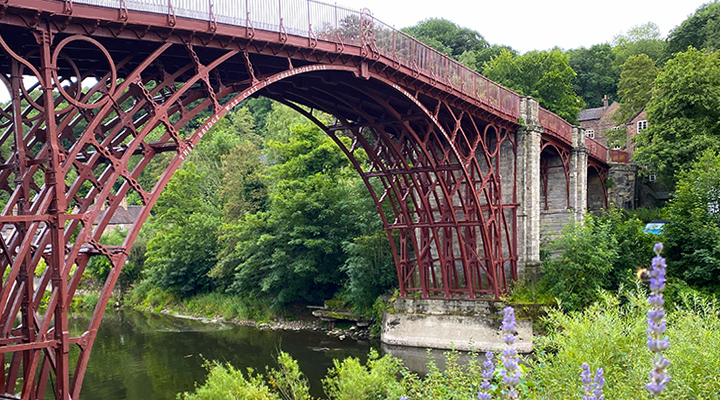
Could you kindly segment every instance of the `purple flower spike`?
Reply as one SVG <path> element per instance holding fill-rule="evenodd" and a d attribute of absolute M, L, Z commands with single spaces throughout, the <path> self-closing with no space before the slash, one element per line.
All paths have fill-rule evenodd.
<path fill-rule="evenodd" d="M 515 388 L 519 383 L 521 374 L 518 368 L 518 362 L 517 351 L 510 346 L 515 343 L 515 331 L 516 319 L 513 307 L 507 307 L 503 310 L 504 316 L 502 327 L 503 340 L 506 344 L 507 348 L 503 350 L 501 358 L 505 370 L 501 372 L 503 379 L 502 381 L 506 388 L 506 394 L 508 399 L 518 399 L 518 394 Z"/>
<path fill-rule="evenodd" d="M 651 397 L 659 397 L 671 379 L 665 372 L 670 363 L 663 356 L 661 352 L 669 348 L 670 344 L 668 338 L 664 336 L 666 329 L 665 312 L 663 308 L 664 302 L 662 295 L 665 288 L 666 260 L 660 256 L 663 249 L 662 243 L 656 243 L 653 250 L 656 254 L 652 261 L 652 269 L 650 273 L 650 288 L 651 294 L 648 299 L 648 302 L 651 307 L 647 313 L 648 328 L 647 329 L 648 336 L 647 343 L 649 350 L 655 354 L 653 361 L 653 368 L 649 374 L 650 382 L 645 385 Z"/>
<path fill-rule="evenodd" d="M 481 385 L 481 390 L 478 394 L 478 400 L 490 400 L 492 396 L 489 392 L 491 388 L 491 381 L 493 377 L 494 371 L 494 362 L 493 364 L 494 353 L 490 351 L 485 353 L 486 360 L 483 364 L 483 369 L 482 373 L 483 381 Z"/>
<path fill-rule="evenodd" d="M 583 362 L 582 366 L 581 381 L 583 384 L 583 389 L 584 395 L 581 399 L 586 400 L 604 400 L 603 392 L 602 391 L 605 381 L 603 375 L 603 369 L 601 368 L 597 369 L 594 377 L 592 377 L 589 365 Z"/>
<path fill-rule="evenodd" d="M 399 400 L 408 400 L 406 396 L 401 396 Z"/>
<path fill-rule="evenodd" d="M 664 247 L 662 243 L 661 244 L 660 242 L 655 244 L 653 249 L 656 255 L 658 256 L 662 253 L 663 247 Z"/>

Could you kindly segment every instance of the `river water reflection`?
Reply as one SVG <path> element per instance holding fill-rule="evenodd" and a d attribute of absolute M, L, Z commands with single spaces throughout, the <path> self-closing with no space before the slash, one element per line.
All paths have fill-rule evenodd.
<path fill-rule="evenodd" d="M 204 360 L 217 360 L 230 363 L 241 370 L 250 367 L 263 372 L 266 365 L 275 366 L 275 358 L 280 350 L 287 352 L 297 359 L 301 369 L 310 381 L 312 394 L 317 397 L 324 397 L 320 381 L 330 367 L 334 358 L 359 357 L 364 362 L 371 347 L 379 348 L 377 343 L 332 338 L 321 332 L 297 332 L 260 330 L 255 328 L 228 324 L 209 324 L 197 321 L 125 310 L 121 311 L 107 310 L 92 351 L 83 386 L 81 398 L 87 400 L 167 400 L 176 399 L 177 393 L 192 390 L 196 385 L 204 382 L 206 375 Z M 87 324 L 88 316 L 76 315 L 69 319 L 72 334 L 79 335 Z"/>

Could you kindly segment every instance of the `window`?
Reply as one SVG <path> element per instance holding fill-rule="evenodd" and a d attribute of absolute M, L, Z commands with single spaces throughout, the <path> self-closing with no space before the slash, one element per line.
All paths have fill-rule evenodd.
<path fill-rule="evenodd" d="M 621 150 L 621 146 L 620 145 L 616 145 L 612 147 L 612 150 Z"/>
<path fill-rule="evenodd" d="M 611 128 L 613 129 L 611 130 L 616 131 L 620 130 L 620 127 L 619 126 L 615 126 Z"/>
<path fill-rule="evenodd" d="M 650 176 L 649 174 L 648 180 L 651 182 L 655 182 L 656 180 L 656 176 L 655 174 L 651 174 Z"/>
<path fill-rule="evenodd" d="M 594 130 L 590 129 L 591 130 L 586 130 L 585 135 L 589 138 L 594 139 L 595 135 L 594 134 Z"/>
<path fill-rule="evenodd" d="M 647 120 L 642 120 L 637 122 L 637 130 L 638 132 L 642 130 L 647 129 Z"/>

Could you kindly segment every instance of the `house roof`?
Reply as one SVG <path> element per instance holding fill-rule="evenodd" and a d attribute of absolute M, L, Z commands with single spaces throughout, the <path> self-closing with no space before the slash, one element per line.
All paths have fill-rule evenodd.
<path fill-rule="evenodd" d="M 625 123 L 626 125 L 629 124 L 643 112 L 645 108 L 645 106 L 643 106 L 640 110 L 628 119 Z"/>
<path fill-rule="evenodd" d="M 607 107 L 600 107 L 598 108 L 593 108 L 580 110 L 578 120 L 581 121 L 593 120 L 602 118 L 607 110 Z"/>

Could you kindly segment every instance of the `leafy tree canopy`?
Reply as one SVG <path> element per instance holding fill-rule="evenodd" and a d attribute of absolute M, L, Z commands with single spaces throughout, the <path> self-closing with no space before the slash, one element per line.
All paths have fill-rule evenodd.
<path fill-rule="evenodd" d="M 620 106 L 616 114 L 613 116 L 617 124 L 623 123 L 640 111 L 648 102 L 652 95 L 652 89 L 654 81 L 658 73 L 658 70 L 653 60 L 645 54 L 636 55 L 630 56 L 623 65 L 618 86 L 618 92 L 620 99 Z"/>
<path fill-rule="evenodd" d="M 693 285 L 717 290 L 720 286 L 716 278 L 720 272 L 720 210 L 720 155 L 714 151 L 706 151 L 690 169 L 680 172 L 676 190 L 667 210 L 668 217 L 672 223 L 665 226 L 665 243 L 667 247 L 668 273 L 683 279 Z"/>
<path fill-rule="evenodd" d="M 588 48 L 581 48 L 568 51 L 569 59 L 569 64 L 577 75 L 572 81 L 574 91 L 580 95 L 588 107 L 593 108 L 602 106 L 602 98 L 607 95 L 610 102 L 617 100 L 617 85 L 619 78 L 619 70 L 615 65 L 615 55 L 610 44 L 599 44 Z"/>
<path fill-rule="evenodd" d="M 425 20 L 412 27 L 402 28 L 404 32 L 415 37 L 415 38 L 439 51 L 456 58 L 468 51 L 475 52 L 479 52 L 490 46 L 482 35 L 476 31 L 467 28 L 463 28 L 454 23 L 444 19 L 435 18 Z"/>
<path fill-rule="evenodd" d="M 483 74 L 490 79 L 521 93 L 536 98 L 542 106 L 554 112 L 571 123 L 577 123 L 577 117 L 580 109 L 584 108 L 584 102 L 573 90 L 572 80 L 577 76 L 569 64 L 569 56 L 558 49 L 547 51 L 532 51 L 522 55 L 515 55 L 508 51 L 504 50 L 483 68 Z"/>
<path fill-rule="evenodd" d="M 648 129 L 641 131 L 636 138 L 636 147 L 635 158 L 639 164 L 649 166 L 663 182 L 672 186 L 676 181 L 676 172 L 689 169 L 700 154 L 707 149 L 720 149 L 720 52 L 706 53 L 692 48 L 678 55 L 668 62 L 656 78 L 652 97 L 646 108 L 648 116 Z"/>
<path fill-rule="evenodd" d="M 224 239 L 231 245 L 212 273 L 232 283 L 229 289 L 234 293 L 261 295 L 279 306 L 300 300 L 312 302 L 330 298 L 344 282 L 343 265 L 347 257 L 342 248 L 342 242 L 363 233 L 363 225 L 356 214 L 365 208 L 373 208 L 366 191 L 360 185 L 344 154 L 326 134 L 312 124 L 304 123 L 291 127 L 292 136 L 285 142 L 271 141 L 267 144 L 274 149 L 278 163 L 270 168 L 269 177 L 271 181 L 267 211 L 246 214 L 244 218 L 226 228 L 227 233 Z"/>
<path fill-rule="evenodd" d="M 478 51 L 474 50 L 469 50 L 464 52 L 457 58 L 459 62 L 479 72 L 482 72 L 484 65 L 492 60 L 492 58 L 499 56 L 502 51 L 507 51 L 515 55 L 520 54 L 515 50 L 509 46 L 497 45 L 492 45 L 490 46 Z"/>
<path fill-rule="evenodd" d="M 629 56 L 636 55 L 645 54 L 659 65 L 663 64 L 666 59 L 666 43 L 663 39 L 658 26 L 655 23 L 649 22 L 645 24 L 633 27 L 623 34 L 616 35 L 612 43 L 616 66 L 623 65 Z"/>
<path fill-rule="evenodd" d="M 668 53 L 673 54 L 686 50 L 690 46 L 700 49 L 716 50 L 720 48 L 720 3 L 714 1 L 700 7 L 697 11 L 669 34 L 667 44 Z"/>

